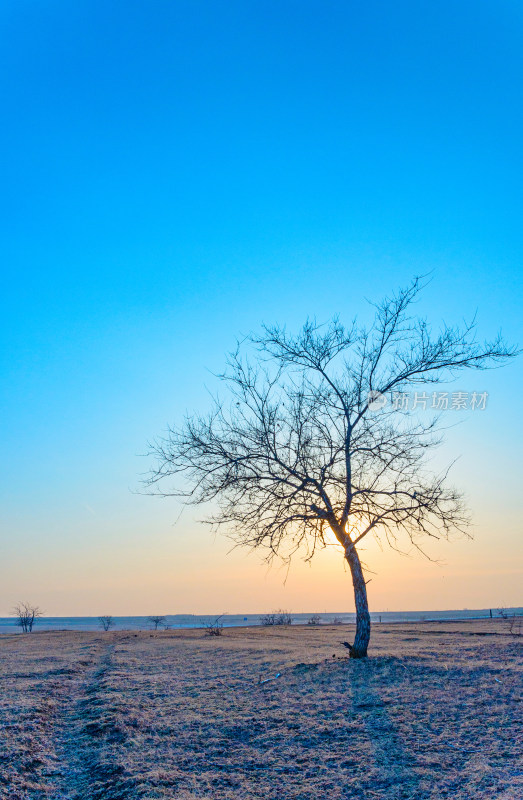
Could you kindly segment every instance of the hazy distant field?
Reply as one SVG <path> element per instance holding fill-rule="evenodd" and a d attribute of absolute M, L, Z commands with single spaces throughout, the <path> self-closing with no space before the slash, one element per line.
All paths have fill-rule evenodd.
<path fill-rule="evenodd" d="M 352 636 L 351 626 L 228 629 L 221 638 L 210 638 L 200 630 L 153 633 L 40 633 L 0 635 L 0 797 L 12 800 L 123 800 L 127 798 L 162 798 L 171 800 L 272 798 L 285 800 L 398 799 L 515 800 L 523 795 L 521 707 L 521 639 L 510 635 L 502 620 L 488 622 L 403 624 L 375 627 L 370 658 L 365 662 L 350 662 L 339 642 Z M 260 684 L 279 673 L 280 678 Z"/>

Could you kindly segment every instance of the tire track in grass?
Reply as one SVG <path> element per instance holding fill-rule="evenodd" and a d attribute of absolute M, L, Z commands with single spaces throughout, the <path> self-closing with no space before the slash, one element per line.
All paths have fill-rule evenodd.
<path fill-rule="evenodd" d="M 56 785 L 53 800 L 134 800 L 144 796 L 136 780 L 125 766 L 125 743 L 127 735 L 121 712 L 111 702 L 111 674 L 115 644 L 108 644 L 96 664 L 87 674 L 84 681 L 77 686 L 69 707 L 69 713 L 64 721 L 57 748 L 62 765 L 60 778 Z"/>
<path fill-rule="evenodd" d="M 11 653 L 4 651 L 5 660 L 2 678 L 2 701 L 0 715 L 3 737 L 0 746 L 0 800 L 61 800 L 62 795 L 55 788 L 62 775 L 63 762 L 57 746 L 64 723 L 70 714 L 71 700 L 96 655 L 96 644 L 78 640 L 63 646 L 63 637 L 42 634 L 42 638 L 20 639 Z"/>

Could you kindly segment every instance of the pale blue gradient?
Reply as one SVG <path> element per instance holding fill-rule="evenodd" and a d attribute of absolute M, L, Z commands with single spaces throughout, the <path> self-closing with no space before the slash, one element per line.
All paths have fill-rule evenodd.
<path fill-rule="evenodd" d="M 263 586 L 252 603 L 216 587 L 212 573 L 230 569 L 229 584 L 244 563 L 195 527 L 189 513 L 172 529 L 180 508 L 132 494 L 147 463 L 138 457 L 152 437 L 193 408 L 206 409 L 206 392 L 236 336 L 258 327 L 261 321 L 300 325 L 306 317 L 368 315 L 363 298 L 375 299 L 425 272 L 433 276 L 418 309 L 436 322 L 478 315 L 480 330 L 487 335 L 502 327 L 509 341 L 522 343 L 522 10 L 517 2 L 317 2 L 22 2 L 5 0 L 1 12 L 1 214 L 2 534 L 0 615 L 18 599 L 42 600 L 49 614 L 92 613 L 118 613 L 154 613 L 155 575 L 163 575 L 166 613 L 209 610 L 219 595 L 219 611 L 262 609 Z M 478 569 L 509 569 L 520 552 L 521 415 L 523 383 L 521 361 L 502 371 L 462 379 L 459 388 L 489 390 L 490 406 L 450 434 L 448 457 L 463 455 L 454 480 L 467 490 L 479 529 L 476 550 L 466 550 Z M 499 599 L 486 592 L 473 603 L 457 589 L 434 607 L 517 605 L 521 597 L 498 576 Z M 192 571 L 195 586 L 203 579 L 197 549 L 208 539 L 210 551 L 203 602 L 176 594 L 177 576 Z M 400 596 L 389 608 L 426 608 L 419 597 Z M 320 586 L 317 603 L 303 601 L 302 608 L 323 608 Z"/>

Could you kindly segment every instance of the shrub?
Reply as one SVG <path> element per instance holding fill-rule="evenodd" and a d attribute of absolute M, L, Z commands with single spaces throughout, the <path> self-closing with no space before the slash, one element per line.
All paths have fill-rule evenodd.
<path fill-rule="evenodd" d="M 501 608 L 497 610 L 499 614 L 506 623 L 510 634 L 514 636 L 522 635 L 523 617 L 518 616 L 514 613 L 510 614 L 505 608 Z"/>
<path fill-rule="evenodd" d="M 202 625 L 208 635 L 213 636 L 221 636 L 223 631 L 223 623 L 220 621 L 223 615 L 221 615 L 212 620 L 202 622 Z"/>
<path fill-rule="evenodd" d="M 292 624 L 292 617 L 290 612 L 280 609 L 279 611 L 270 613 L 264 615 L 259 618 L 260 624 L 265 626 L 282 625 L 288 625 Z"/>
<path fill-rule="evenodd" d="M 38 618 L 42 617 L 43 613 L 41 609 L 28 603 L 18 603 L 13 610 L 12 614 L 18 618 L 16 624 L 22 628 L 23 633 L 28 633 L 32 632 L 33 626 Z"/>
<path fill-rule="evenodd" d="M 276 624 L 276 614 L 274 613 L 269 613 L 271 614 L 266 614 L 260 617 L 259 620 L 261 625 L 266 626 L 271 626 Z"/>

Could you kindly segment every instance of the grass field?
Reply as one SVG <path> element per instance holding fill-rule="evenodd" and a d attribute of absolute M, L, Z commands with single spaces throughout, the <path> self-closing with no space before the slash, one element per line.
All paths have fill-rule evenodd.
<path fill-rule="evenodd" d="M 351 626 L 226 629 L 222 637 L 212 639 L 199 630 L 146 633 L 43 633 L 0 635 L 0 798 L 11 800 L 124 800 L 135 798 L 182 800 L 218 800 L 266 798 L 302 800 L 357 798 L 372 800 L 442 800 L 517 800 L 523 796 L 521 689 L 521 636 L 510 635 L 503 621 L 375 625 L 369 660 L 349 661 L 340 642 L 352 636 Z"/>

